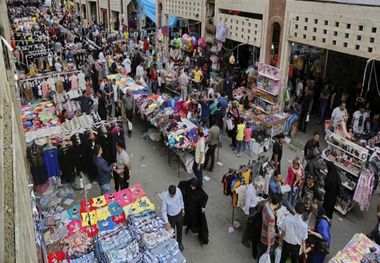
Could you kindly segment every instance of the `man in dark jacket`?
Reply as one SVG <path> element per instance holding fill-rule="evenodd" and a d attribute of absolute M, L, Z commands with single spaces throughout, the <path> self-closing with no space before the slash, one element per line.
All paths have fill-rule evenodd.
<path fill-rule="evenodd" d="M 100 117 L 102 120 L 106 120 L 107 118 L 107 110 L 106 101 L 104 97 L 104 96 L 101 91 L 97 91 L 98 103 L 98 113 Z"/>
<path fill-rule="evenodd" d="M 90 97 L 86 95 L 86 91 L 82 91 L 82 96 L 78 97 L 79 98 L 75 98 L 72 100 L 79 101 L 81 108 L 81 112 L 84 113 L 89 114 L 91 112 L 91 108 L 94 103 L 94 102 L 91 97 Z"/>
<path fill-rule="evenodd" d="M 97 171 L 97 175 L 98 183 L 101 189 L 101 193 L 102 195 L 106 194 L 110 192 L 110 188 L 111 174 L 115 166 L 115 164 L 113 164 L 109 165 L 106 160 L 102 157 L 102 153 L 103 153 L 101 146 L 95 144 L 94 149 L 94 163 Z"/>

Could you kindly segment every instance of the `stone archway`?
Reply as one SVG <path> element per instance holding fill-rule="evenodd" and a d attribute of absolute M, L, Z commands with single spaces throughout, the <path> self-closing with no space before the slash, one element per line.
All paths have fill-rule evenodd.
<path fill-rule="evenodd" d="M 280 64 L 281 50 L 283 31 L 283 20 L 282 18 L 278 16 L 274 16 L 269 20 L 268 27 L 267 41 L 266 50 L 266 56 L 265 63 L 273 65 L 279 67 Z"/>

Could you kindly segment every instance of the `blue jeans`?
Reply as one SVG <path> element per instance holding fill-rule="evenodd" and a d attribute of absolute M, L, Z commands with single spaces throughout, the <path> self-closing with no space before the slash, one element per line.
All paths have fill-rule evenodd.
<path fill-rule="evenodd" d="M 288 134 L 289 134 L 291 129 L 292 125 L 294 122 L 299 120 L 299 116 L 295 113 L 292 113 L 287 119 L 285 125 L 285 133 Z"/>
<path fill-rule="evenodd" d="M 291 186 L 291 190 L 288 194 L 288 198 L 287 199 L 291 207 L 294 208 L 297 202 L 300 190 L 298 187 Z"/>
<path fill-rule="evenodd" d="M 201 120 L 203 124 L 206 128 L 209 128 L 210 126 L 210 117 L 208 116 L 204 116 L 200 118 L 202 119 Z"/>
<path fill-rule="evenodd" d="M 111 189 L 110 184 L 109 182 L 108 184 L 106 184 L 100 185 L 101 190 L 101 194 L 103 195 L 109 193 L 110 193 L 110 187 Z"/>
<path fill-rule="evenodd" d="M 194 86 L 196 90 L 201 91 L 201 83 L 198 83 L 194 82 Z"/>
<path fill-rule="evenodd" d="M 193 167 L 193 171 L 195 175 L 195 176 L 197 179 L 199 187 L 202 188 L 203 184 L 203 177 L 202 166 L 200 170 L 198 170 L 198 165 L 195 161 L 194 159 Z"/>
<path fill-rule="evenodd" d="M 236 140 L 236 146 L 238 155 L 239 154 L 243 146 L 243 141 L 240 141 Z"/>
<path fill-rule="evenodd" d="M 249 156 L 252 156 L 252 149 L 253 151 L 252 147 L 252 143 L 251 141 L 249 142 L 245 142 L 244 140 L 243 148 L 244 152 L 247 148 L 248 150 Z"/>

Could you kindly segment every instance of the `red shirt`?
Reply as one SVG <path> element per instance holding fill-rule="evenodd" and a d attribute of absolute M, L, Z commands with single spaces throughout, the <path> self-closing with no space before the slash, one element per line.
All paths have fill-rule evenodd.
<path fill-rule="evenodd" d="M 150 74 L 151 72 L 151 77 L 152 81 L 157 81 L 158 80 L 156 70 L 153 68 L 152 67 Z"/>
<path fill-rule="evenodd" d="M 148 41 L 146 41 L 148 40 L 144 41 L 143 48 L 145 52 L 149 50 L 149 46 L 150 46 Z"/>

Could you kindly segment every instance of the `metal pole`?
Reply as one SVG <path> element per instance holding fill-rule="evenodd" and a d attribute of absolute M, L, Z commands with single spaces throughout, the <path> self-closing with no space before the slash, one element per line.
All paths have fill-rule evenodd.
<path fill-rule="evenodd" d="M 328 58 L 329 54 L 329 50 L 327 50 L 326 55 L 324 67 L 323 78 L 324 80 L 325 78 L 327 67 Z"/>

